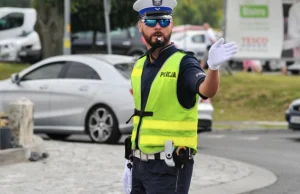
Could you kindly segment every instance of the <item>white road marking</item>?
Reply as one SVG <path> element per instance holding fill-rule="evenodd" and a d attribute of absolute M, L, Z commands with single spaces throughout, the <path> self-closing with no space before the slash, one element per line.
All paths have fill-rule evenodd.
<path fill-rule="evenodd" d="M 202 135 L 202 137 L 216 139 L 220 139 L 225 137 L 225 135 Z M 200 136 L 201 136 L 201 135 L 200 134 Z"/>
<path fill-rule="evenodd" d="M 258 136 L 242 136 L 237 138 L 241 140 L 255 141 L 261 138 Z"/>

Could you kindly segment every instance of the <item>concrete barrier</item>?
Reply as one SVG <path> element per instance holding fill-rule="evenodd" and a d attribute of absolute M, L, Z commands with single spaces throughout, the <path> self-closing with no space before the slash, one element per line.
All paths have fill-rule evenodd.
<path fill-rule="evenodd" d="M 32 143 L 33 131 L 33 121 L 34 105 L 29 99 L 25 98 L 20 98 L 19 100 L 13 101 L 9 104 L 8 111 L 7 110 L 8 120 L 9 121 L 8 126 L 12 129 L 12 133 L 15 138 L 15 141 L 16 145 L 23 145 L 21 146 L 29 145 Z"/>
<path fill-rule="evenodd" d="M 43 140 L 40 136 L 35 136 L 33 132 L 34 124 L 33 117 L 34 109 L 34 105 L 29 99 L 25 98 L 20 98 L 19 100 L 13 101 L 9 104 L 8 110 L 6 114 L 8 118 L 8 123 L 3 122 L 3 118 L 1 124 L 5 124 L 7 126 L 12 129 L 12 133 L 14 137 L 14 148 L 2 150 L 0 150 L 0 165 L 14 164 L 15 163 L 29 161 L 30 158 L 33 152 L 41 154 L 44 152 L 44 147 Z"/>

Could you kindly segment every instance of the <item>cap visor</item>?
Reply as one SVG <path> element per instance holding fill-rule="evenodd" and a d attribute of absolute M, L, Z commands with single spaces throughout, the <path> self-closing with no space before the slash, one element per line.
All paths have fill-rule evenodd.
<path fill-rule="evenodd" d="M 143 16 L 142 19 L 172 19 L 172 16 L 170 15 L 146 15 L 148 16 Z"/>

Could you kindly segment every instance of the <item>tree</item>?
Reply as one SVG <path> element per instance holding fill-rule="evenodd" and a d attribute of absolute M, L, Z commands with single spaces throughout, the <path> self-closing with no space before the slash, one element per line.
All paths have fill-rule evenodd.
<path fill-rule="evenodd" d="M 220 22 L 222 19 L 223 14 L 222 9 L 222 5 L 223 1 L 221 0 L 208 0 L 204 1 L 200 0 L 179 0 L 177 6 L 174 10 L 174 17 L 175 25 L 189 24 L 194 25 L 201 25 L 205 22 L 209 22 L 211 26 L 216 28 L 220 27 Z"/>
<path fill-rule="evenodd" d="M 43 56 L 44 58 L 56 55 L 62 54 L 63 48 L 64 20 L 64 0 L 34 0 L 34 6 L 37 10 L 38 17 L 36 26 L 42 41 L 43 51 Z M 99 31 L 105 32 L 105 24 L 103 4 L 103 0 L 71 0 L 72 13 L 71 28 L 72 32 L 83 31 L 91 31 L 95 32 Z M 118 27 L 123 27 L 131 25 L 135 23 L 137 19 L 137 13 L 131 8 L 135 0 L 111 0 L 111 13 L 110 17 L 111 25 L 111 29 L 114 29 Z"/>
<path fill-rule="evenodd" d="M 43 59 L 48 57 L 62 54 L 63 50 L 64 23 L 63 6 L 64 0 L 34 0 L 34 6 L 37 11 L 37 20 L 36 29 L 38 32 L 41 40 L 43 51 Z"/>
<path fill-rule="evenodd" d="M 1 0 L 0 3 L 0 7 L 14 7 L 27 8 L 31 7 L 31 0 Z"/>

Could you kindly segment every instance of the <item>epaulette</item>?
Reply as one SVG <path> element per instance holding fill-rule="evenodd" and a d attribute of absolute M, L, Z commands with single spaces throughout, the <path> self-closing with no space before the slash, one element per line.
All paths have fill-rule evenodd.
<path fill-rule="evenodd" d="M 194 52 L 190 51 L 186 51 L 181 49 L 177 49 L 178 51 L 184 53 L 188 55 L 193 56 L 195 55 Z"/>

